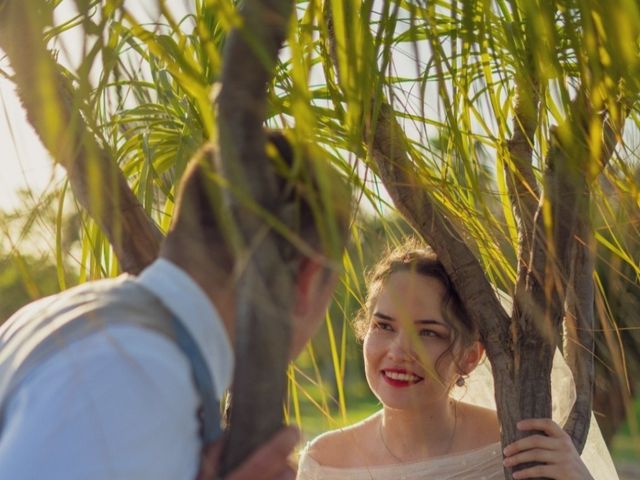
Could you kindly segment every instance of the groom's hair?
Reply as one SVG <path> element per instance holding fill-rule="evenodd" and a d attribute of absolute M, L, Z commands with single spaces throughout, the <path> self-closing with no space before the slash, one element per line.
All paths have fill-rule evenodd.
<path fill-rule="evenodd" d="M 294 143 L 288 133 L 278 130 L 267 130 L 265 147 L 269 165 L 276 173 L 279 212 L 275 212 L 276 219 L 282 219 L 282 225 L 272 227 L 287 239 L 291 248 L 289 257 L 298 258 L 315 256 L 330 261 L 339 261 L 341 253 L 346 242 L 351 210 L 351 191 L 347 180 L 330 165 L 317 146 Z M 230 273 L 234 263 L 231 242 L 236 241 L 233 231 L 236 227 L 222 187 L 225 183 L 219 168 L 218 153 L 212 146 L 205 146 L 194 157 L 185 171 L 178 196 L 171 230 L 167 238 L 168 243 L 177 241 L 182 249 L 189 248 L 190 244 L 197 248 L 202 247 L 215 256 L 219 267 Z M 229 191 L 233 195 L 233 187 Z"/>

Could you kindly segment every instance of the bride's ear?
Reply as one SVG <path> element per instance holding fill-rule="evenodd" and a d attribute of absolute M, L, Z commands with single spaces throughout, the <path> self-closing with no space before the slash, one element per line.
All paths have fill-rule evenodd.
<path fill-rule="evenodd" d="M 459 364 L 460 372 L 461 374 L 466 375 L 473 371 L 478 364 L 482 358 L 485 350 L 484 347 L 480 341 L 474 341 L 465 351 Z"/>

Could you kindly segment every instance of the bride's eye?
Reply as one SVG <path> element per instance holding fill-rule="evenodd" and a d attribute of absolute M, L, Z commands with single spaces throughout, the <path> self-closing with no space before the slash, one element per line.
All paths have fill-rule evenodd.
<path fill-rule="evenodd" d="M 442 336 L 437 332 L 433 330 L 427 329 L 422 329 L 419 331 L 419 335 L 423 337 L 436 337 L 438 338 Z"/>
<path fill-rule="evenodd" d="M 373 322 L 372 327 L 373 329 L 377 329 L 385 331 L 393 331 L 393 328 L 390 323 L 383 321 L 377 320 Z"/>

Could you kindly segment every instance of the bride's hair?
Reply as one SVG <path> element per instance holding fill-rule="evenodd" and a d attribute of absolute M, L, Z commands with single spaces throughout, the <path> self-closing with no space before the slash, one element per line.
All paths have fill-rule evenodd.
<path fill-rule="evenodd" d="M 399 272 L 414 272 L 438 280 L 443 286 L 445 290 L 442 301 L 442 316 L 452 329 L 452 333 L 450 346 L 442 355 L 449 353 L 458 342 L 463 347 L 471 345 L 478 337 L 478 331 L 476 325 L 472 322 L 463 305 L 449 277 L 434 251 L 412 236 L 401 245 L 390 248 L 378 263 L 367 273 L 367 295 L 362 307 L 353 322 L 356 336 L 361 342 L 369 328 L 375 306 L 387 279 L 391 274 Z"/>

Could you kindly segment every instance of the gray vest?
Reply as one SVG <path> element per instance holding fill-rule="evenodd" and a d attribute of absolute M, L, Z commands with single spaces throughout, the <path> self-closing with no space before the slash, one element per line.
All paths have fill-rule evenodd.
<path fill-rule="evenodd" d="M 159 299 L 136 282 L 131 276 L 124 275 L 114 279 L 92 282 L 76 287 L 26 306 L 9 319 L 0 330 L 0 436 L 7 401 L 12 394 L 37 366 L 70 343 L 78 341 L 92 333 L 99 331 L 107 325 L 128 324 L 150 329 L 164 335 L 173 341 L 189 360 L 195 385 L 202 403 L 201 414 L 202 438 L 205 445 L 219 437 L 221 433 L 219 405 L 215 392 L 210 371 L 197 345 L 185 327 L 162 303 Z"/>

